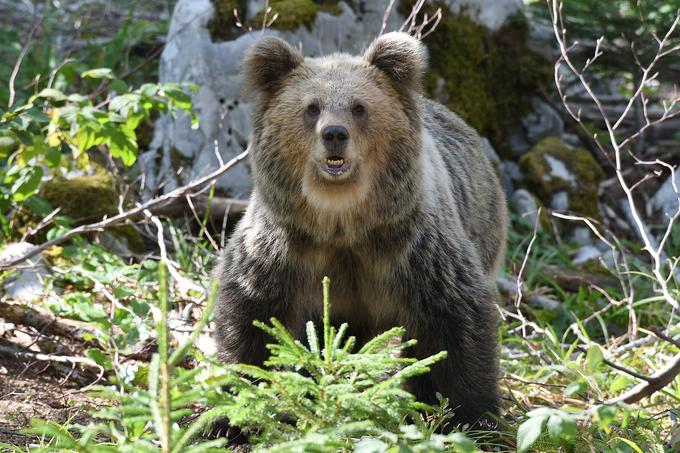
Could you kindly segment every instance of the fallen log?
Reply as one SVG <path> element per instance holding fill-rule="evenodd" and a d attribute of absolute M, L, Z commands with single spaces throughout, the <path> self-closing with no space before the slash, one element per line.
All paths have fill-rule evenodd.
<path fill-rule="evenodd" d="M 24 304 L 14 304 L 0 301 L 0 318 L 10 323 L 29 326 L 34 328 L 43 334 L 56 336 L 67 337 L 77 341 L 89 347 L 98 347 L 97 343 L 85 337 L 89 335 L 96 339 L 96 334 L 83 326 L 78 324 L 74 321 L 66 320 L 58 320 L 52 315 L 46 314 Z"/>

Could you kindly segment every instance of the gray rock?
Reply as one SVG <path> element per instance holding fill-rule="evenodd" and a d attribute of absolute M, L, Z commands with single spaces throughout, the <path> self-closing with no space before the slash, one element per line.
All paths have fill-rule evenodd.
<path fill-rule="evenodd" d="M 568 169 L 566 164 L 562 161 L 549 154 L 545 154 L 544 157 L 545 161 L 549 164 L 550 168 L 550 172 L 543 175 L 543 181 L 549 181 L 553 178 L 559 178 L 570 183 L 573 187 L 577 183 L 575 175 Z"/>
<path fill-rule="evenodd" d="M 559 114 L 548 104 L 535 96 L 532 100 L 532 110 L 521 121 L 522 125 L 521 128 L 510 136 L 508 141 L 514 157 L 518 158 L 530 150 L 532 146 L 549 136 L 561 136 L 564 132 L 564 122 Z"/>
<path fill-rule="evenodd" d="M 483 149 L 488 158 L 489 158 L 498 171 L 502 186 L 506 197 L 510 197 L 514 190 L 512 180 L 509 174 L 505 170 L 503 163 L 488 139 L 484 137 L 481 140 Z"/>
<path fill-rule="evenodd" d="M 561 191 L 554 194 L 550 204 L 552 209 L 556 210 L 565 211 L 569 209 L 569 197 L 567 191 Z"/>
<path fill-rule="evenodd" d="M 521 183 L 525 177 L 522 171 L 517 163 L 513 161 L 509 160 L 504 160 L 502 163 L 504 170 L 509 176 L 513 183 Z"/>
<path fill-rule="evenodd" d="M 593 241 L 591 230 L 587 227 L 575 227 L 572 232 L 570 240 L 575 243 L 582 246 L 592 245 Z"/>
<path fill-rule="evenodd" d="M 616 271 L 616 261 L 620 258 L 618 257 L 619 253 L 615 250 L 609 249 L 602 253 L 602 257 L 601 262 L 605 267 L 613 271 Z"/>
<path fill-rule="evenodd" d="M 585 263 L 599 258 L 603 254 L 601 250 L 594 246 L 590 245 L 586 245 L 577 250 L 575 257 L 571 260 L 574 265 L 581 265 Z"/>
<path fill-rule="evenodd" d="M 520 129 L 512 133 L 508 138 L 508 144 L 511 150 L 513 158 L 518 159 L 525 154 L 532 148 L 532 144 L 527 139 L 525 131 L 520 126 Z"/>
<path fill-rule="evenodd" d="M 532 111 L 522 119 L 522 123 L 526 132 L 527 139 L 531 144 L 535 144 L 547 137 L 555 135 L 558 136 L 564 132 L 564 123 L 559 113 L 554 110 L 549 104 L 540 99 L 535 97 L 532 101 L 533 107 Z"/>
<path fill-rule="evenodd" d="M 34 302 L 45 296 L 45 288 L 44 279 L 48 274 L 43 255 L 40 254 L 28 260 L 17 270 L 16 275 L 2 282 L 3 289 L 6 297 L 12 300 L 27 302 Z M 0 262 L 14 260 L 36 248 L 35 245 L 26 242 L 10 243 L 0 254 Z"/>
<path fill-rule="evenodd" d="M 537 204 L 533 196 L 526 189 L 519 189 L 514 192 L 510 198 L 510 206 L 515 213 L 523 217 L 532 225 L 536 223 L 538 208 Z"/>
<path fill-rule="evenodd" d="M 490 142 L 486 137 L 481 137 L 482 146 L 483 150 L 489 159 L 495 164 L 500 164 L 501 161 L 497 153 L 493 147 Z"/>
<path fill-rule="evenodd" d="M 649 201 L 649 203 L 652 209 L 663 213 L 668 216 L 673 216 L 678 209 L 678 204 L 680 201 L 680 195 L 674 191 L 672 178 L 670 175 L 660 187 L 654 195 Z M 675 173 L 675 182 L 677 187 L 680 188 L 680 173 Z"/>
<path fill-rule="evenodd" d="M 506 198 L 510 198 L 514 191 L 514 186 L 512 178 L 507 170 L 505 163 L 499 163 L 499 174 L 501 185 L 505 194 Z"/>
<path fill-rule="evenodd" d="M 497 30 L 511 17 L 515 15 L 524 9 L 522 0 L 455 0 L 447 2 L 452 12 L 459 12 L 462 8 L 477 22 L 492 30 Z"/>
<path fill-rule="evenodd" d="M 559 52 L 559 48 L 556 44 L 552 25 L 549 20 L 544 19 L 533 14 L 531 9 L 526 9 L 525 13 L 527 17 L 529 26 L 529 36 L 527 40 L 528 47 L 550 61 L 554 61 Z"/>
<path fill-rule="evenodd" d="M 560 136 L 560 140 L 568 146 L 572 148 L 575 148 L 581 146 L 581 142 L 579 137 L 575 134 L 567 133 L 562 133 Z"/>
<path fill-rule="evenodd" d="M 110 231 L 105 231 L 98 235 L 98 242 L 107 250 L 119 256 L 127 257 L 132 255 L 130 248 L 128 239 L 124 236 L 119 234 L 117 235 Z"/>

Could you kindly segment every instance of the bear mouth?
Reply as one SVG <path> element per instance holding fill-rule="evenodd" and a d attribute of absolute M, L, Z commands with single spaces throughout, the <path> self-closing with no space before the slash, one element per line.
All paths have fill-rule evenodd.
<path fill-rule="evenodd" d="M 344 158 L 339 156 L 328 156 L 321 166 L 324 172 L 332 176 L 340 176 L 344 174 L 349 170 L 350 166 L 350 162 Z"/>

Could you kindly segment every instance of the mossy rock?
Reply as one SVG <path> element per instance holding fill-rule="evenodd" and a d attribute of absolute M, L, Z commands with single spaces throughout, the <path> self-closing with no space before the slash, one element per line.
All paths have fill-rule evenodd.
<path fill-rule="evenodd" d="M 106 215 L 110 216 L 117 214 L 120 194 L 113 176 L 101 166 L 93 164 L 94 174 L 68 178 L 58 176 L 45 182 L 40 189 L 39 194 L 49 202 L 55 208 L 61 208 L 60 215 L 65 215 L 71 217 L 78 223 L 83 223 L 97 221 Z M 145 246 L 144 240 L 134 226 L 126 224 L 113 227 L 107 230 L 114 236 L 123 242 L 128 249 L 134 251 L 143 251 Z"/>
<path fill-rule="evenodd" d="M 556 137 L 549 137 L 540 142 L 519 160 L 519 164 L 526 176 L 526 183 L 529 189 L 538 196 L 543 204 L 550 205 L 555 195 L 561 192 L 566 192 L 569 203 L 569 209 L 580 215 L 601 220 L 601 216 L 598 204 L 598 196 L 599 184 L 604 174 L 602 168 L 590 152 L 582 148 L 570 149 Z"/>
<path fill-rule="evenodd" d="M 521 118 L 531 110 L 531 97 L 542 83 L 549 83 L 552 72 L 551 63 L 527 47 L 528 25 L 526 18 L 521 14 L 512 18 L 499 30 L 491 31 L 471 19 L 464 9 L 454 15 L 444 1 L 433 1 L 426 4 L 422 11 L 432 16 L 438 8 L 442 8 L 443 16 L 435 31 L 424 39 L 430 55 L 429 66 L 425 81 L 425 87 L 431 97 L 435 98 L 457 113 L 482 135 L 488 137 L 501 156 L 509 156 L 510 150 L 507 141 L 508 135 L 519 126 Z M 414 0 L 401 0 L 398 7 L 400 14 L 407 15 L 413 6 Z"/>
<path fill-rule="evenodd" d="M 40 189 L 40 195 L 50 202 L 51 206 L 61 208 L 60 215 L 67 215 L 77 221 L 90 219 L 91 220 L 100 218 L 105 215 L 110 215 L 116 213 L 120 193 L 116 187 L 114 177 L 104 169 L 98 166 L 94 166 L 94 173 L 69 179 L 59 176 L 45 182 Z"/>
<path fill-rule="evenodd" d="M 119 194 L 114 177 L 101 165 L 94 163 L 92 165 L 94 171 L 92 174 L 71 178 L 57 176 L 43 183 L 35 199 L 39 199 L 47 205 L 40 210 L 48 209 L 48 212 L 60 207 L 59 215 L 71 217 L 76 224 L 80 224 L 99 221 L 105 215 L 114 215 L 118 212 Z M 12 236 L 20 237 L 34 229 L 41 221 L 45 213 L 38 214 L 36 210 L 30 209 L 28 203 L 18 206 L 12 217 Z M 135 252 L 142 252 L 145 248 L 144 240 L 132 223 L 111 227 L 107 231 L 124 243 L 127 248 Z M 30 237 L 30 241 L 43 242 L 47 240 L 46 234 L 49 228 L 42 228 Z M 54 253 L 61 253 L 58 248 Z"/>
<path fill-rule="evenodd" d="M 247 0 L 211 0 L 214 8 L 214 14 L 212 19 L 208 22 L 207 27 L 210 33 L 212 41 L 216 42 L 234 39 L 244 32 L 238 25 L 234 13 L 235 9 L 238 13 L 241 21 L 245 21 Z"/>
<path fill-rule="evenodd" d="M 338 0 L 270 0 L 269 4 L 271 10 L 267 18 L 268 22 L 276 14 L 277 16 L 271 27 L 275 29 L 290 31 L 304 25 L 310 30 L 318 13 L 325 12 L 337 15 L 343 12 Z M 264 16 L 264 10 L 256 12 L 251 19 L 246 21 L 246 17 L 250 16 L 250 11 L 247 11 L 247 1 L 239 0 L 212 0 L 215 10 L 215 14 L 212 20 L 207 24 L 213 41 L 220 41 L 233 39 L 243 33 L 243 28 L 237 26 L 233 9 L 237 9 L 241 21 L 245 21 L 244 28 L 258 29 L 262 27 Z"/>

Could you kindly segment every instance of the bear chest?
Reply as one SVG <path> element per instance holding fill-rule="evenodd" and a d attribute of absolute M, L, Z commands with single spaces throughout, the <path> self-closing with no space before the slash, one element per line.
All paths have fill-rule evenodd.
<path fill-rule="evenodd" d="M 303 308 L 300 315 L 309 319 L 319 319 L 322 308 L 322 279 L 327 275 L 330 279 L 331 316 L 334 324 L 349 322 L 351 331 L 353 326 L 369 328 L 375 333 L 393 326 L 399 318 L 399 311 L 402 304 L 399 296 L 395 291 L 396 286 L 392 262 L 383 258 L 369 256 L 346 249 L 318 250 L 300 257 L 302 261 L 297 262 L 302 284 L 297 295 Z"/>

